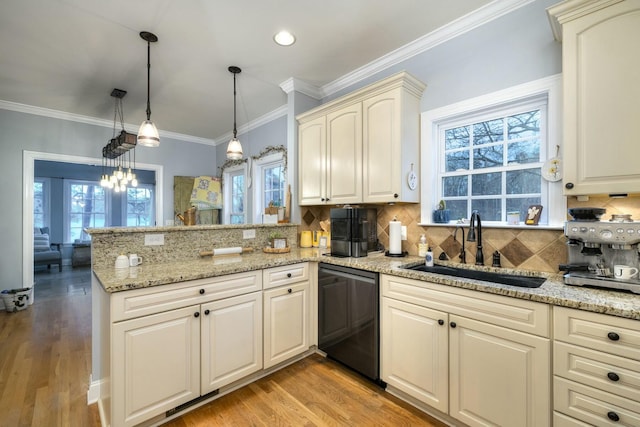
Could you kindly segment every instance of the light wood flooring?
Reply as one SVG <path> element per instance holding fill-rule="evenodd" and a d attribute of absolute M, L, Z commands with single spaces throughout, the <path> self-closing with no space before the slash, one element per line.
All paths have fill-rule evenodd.
<path fill-rule="evenodd" d="M 36 273 L 35 303 L 26 310 L 14 313 L 0 312 L 0 426 L 101 426 L 96 405 L 87 405 L 87 393 L 91 368 L 91 317 L 90 272 L 88 268 L 76 269 L 65 267 L 62 273 L 46 271 Z M 444 425 L 385 392 L 380 388 L 340 365 L 317 355 L 313 355 L 254 383 L 181 416 L 164 425 L 177 427 L 196 426 L 428 426 L 440 427 Z"/>

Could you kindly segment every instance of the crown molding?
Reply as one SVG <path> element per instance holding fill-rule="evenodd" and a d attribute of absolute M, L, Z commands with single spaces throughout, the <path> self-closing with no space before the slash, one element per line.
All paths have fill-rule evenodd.
<path fill-rule="evenodd" d="M 246 133 L 255 129 L 272 121 L 288 114 L 288 106 L 285 104 L 258 118 L 248 123 L 238 127 L 237 130 L 238 135 L 246 134 Z M 214 145 L 218 146 L 217 145 L 229 142 L 233 135 L 231 131 L 219 137 L 214 140 Z"/>
<path fill-rule="evenodd" d="M 320 100 L 323 98 L 323 91 L 318 87 L 301 80 L 294 77 L 289 78 L 280 84 L 281 89 L 287 94 L 296 91 L 304 94 L 315 99 Z"/>
<path fill-rule="evenodd" d="M 0 109 L 8 110 L 23 113 L 86 124 L 109 128 L 113 128 L 113 121 L 96 118 L 67 112 L 8 101 L 0 100 Z M 159 136 L 183 141 L 208 145 L 214 145 L 214 140 L 190 135 L 167 131 L 159 130 Z M 128 124 L 124 124 L 124 128 L 128 132 L 137 134 L 139 126 Z"/>
<path fill-rule="evenodd" d="M 480 8 L 401 47 L 325 85 L 321 89 L 325 97 L 333 94 L 377 73 L 435 47 L 524 6 L 536 0 L 496 0 Z"/>

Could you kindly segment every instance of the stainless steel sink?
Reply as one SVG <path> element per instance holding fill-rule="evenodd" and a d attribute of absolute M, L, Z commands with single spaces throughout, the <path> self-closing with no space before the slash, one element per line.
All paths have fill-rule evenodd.
<path fill-rule="evenodd" d="M 462 278 L 472 279 L 520 287 L 533 288 L 539 288 L 547 279 L 539 277 L 524 276 L 506 273 L 491 272 L 439 265 L 435 265 L 432 267 L 428 267 L 422 264 L 410 265 L 400 267 L 406 269 Z"/>

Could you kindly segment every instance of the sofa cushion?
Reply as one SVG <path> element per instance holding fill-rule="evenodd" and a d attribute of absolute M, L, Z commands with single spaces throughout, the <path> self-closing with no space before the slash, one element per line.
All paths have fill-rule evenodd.
<path fill-rule="evenodd" d="M 49 235 L 47 234 L 40 234 L 38 235 L 34 235 L 34 252 L 38 252 L 49 251 L 51 250 L 50 246 Z"/>

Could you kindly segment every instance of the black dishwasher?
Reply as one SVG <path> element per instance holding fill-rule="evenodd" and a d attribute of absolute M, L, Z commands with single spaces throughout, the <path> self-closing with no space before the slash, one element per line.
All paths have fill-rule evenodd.
<path fill-rule="evenodd" d="M 328 264 L 320 263 L 318 273 L 318 332 L 319 348 L 331 358 L 358 372 L 383 386 L 379 379 L 379 282 L 378 273 Z"/>

